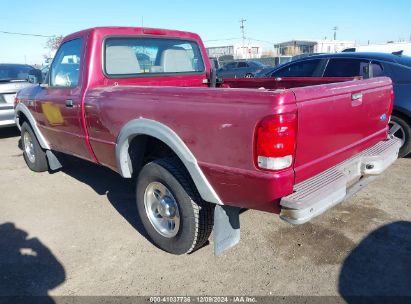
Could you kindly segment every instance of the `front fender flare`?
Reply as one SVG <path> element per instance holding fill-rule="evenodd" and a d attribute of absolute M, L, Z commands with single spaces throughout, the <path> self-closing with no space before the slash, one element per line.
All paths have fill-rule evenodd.
<path fill-rule="evenodd" d="M 27 118 L 39 142 L 42 148 L 46 150 L 50 150 L 50 148 L 49 144 L 43 135 L 38 127 L 36 122 L 33 116 L 30 111 L 26 105 L 22 103 L 18 103 L 15 109 L 16 115 L 16 123 L 19 129 L 21 129 L 19 118 L 20 113 L 24 114 Z"/>
<path fill-rule="evenodd" d="M 167 126 L 163 124 L 153 120 L 142 118 L 129 121 L 121 130 L 116 143 L 116 156 L 117 166 L 121 175 L 126 178 L 130 178 L 133 171 L 128 149 L 129 149 L 129 144 L 134 137 L 141 135 L 147 135 L 156 138 L 164 143 L 173 150 L 182 162 L 188 171 L 198 190 L 202 198 L 206 201 L 221 205 L 223 204 L 219 197 L 208 181 L 198 164 L 196 159 L 189 149 L 179 136 L 171 129 Z"/>

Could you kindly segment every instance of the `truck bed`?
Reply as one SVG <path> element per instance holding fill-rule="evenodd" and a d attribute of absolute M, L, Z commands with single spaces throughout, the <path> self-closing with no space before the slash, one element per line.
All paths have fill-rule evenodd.
<path fill-rule="evenodd" d="M 196 158 L 200 167 L 215 190 L 226 204 L 275 212 L 279 212 L 279 199 L 293 192 L 293 186 L 323 171 L 387 138 L 387 123 L 391 102 L 391 80 L 387 78 L 376 78 L 368 80 L 336 83 L 281 90 L 246 88 L 206 88 L 153 86 L 149 87 L 133 86 L 99 87 L 86 92 L 86 118 L 91 146 L 98 160 L 104 164 L 116 170 L 115 151 L 116 139 L 125 122 L 138 118 L 144 118 L 157 121 L 171 128 L 184 142 Z M 254 157 L 254 141 L 256 128 L 261 118 L 281 113 L 296 113 L 298 117 L 297 146 L 294 163 L 291 168 L 274 172 L 257 169 Z M 384 114 L 386 119 L 380 120 Z"/>

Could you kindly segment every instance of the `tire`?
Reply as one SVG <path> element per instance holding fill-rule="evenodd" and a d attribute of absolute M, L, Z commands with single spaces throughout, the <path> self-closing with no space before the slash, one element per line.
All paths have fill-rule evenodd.
<path fill-rule="evenodd" d="M 203 246 L 207 241 L 211 233 L 213 225 L 213 205 L 202 200 L 188 173 L 183 166 L 178 160 L 166 158 L 157 160 L 147 164 L 143 167 L 138 177 L 136 194 L 138 214 L 147 233 L 153 244 L 167 252 L 178 255 L 193 252 Z M 174 227 L 173 224 L 163 225 L 167 221 L 174 222 Z M 167 214 L 166 210 L 176 211 Z M 163 206 L 172 206 L 169 208 L 163 208 Z M 162 204 L 165 200 L 169 203 Z M 162 189 L 163 185 L 167 189 Z"/>
<path fill-rule="evenodd" d="M 411 151 L 411 128 L 407 121 L 406 121 L 402 118 L 398 116 L 393 115 L 391 118 L 390 125 L 389 123 L 390 129 L 390 134 L 393 135 L 399 138 L 403 141 L 403 145 L 402 146 L 399 153 L 399 157 L 404 157 L 408 155 Z M 395 130 L 394 134 L 392 134 L 393 132 Z"/>
<path fill-rule="evenodd" d="M 37 172 L 43 172 L 48 171 L 48 164 L 45 151 L 41 147 L 30 125 L 26 122 L 23 122 L 21 129 L 21 143 L 23 151 L 23 156 L 25 161 L 27 165 L 32 171 Z"/>

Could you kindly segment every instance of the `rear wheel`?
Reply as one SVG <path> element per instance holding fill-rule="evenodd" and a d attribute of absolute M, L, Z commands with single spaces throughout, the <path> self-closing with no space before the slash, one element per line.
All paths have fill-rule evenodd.
<path fill-rule="evenodd" d="M 404 157 L 410 153 L 411 151 L 411 139 L 410 141 L 411 133 L 411 128 L 409 124 L 403 119 L 401 117 L 395 116 L 393 115 L 389 124 L 389 131 L 390 135 L 392 135 L 400 139 L 401 141 L 401 148 L 399 153 L 399 157 Z"/>
<path fill-rule="evenodd" d="M 28 123 L 24 122 L 21 128 L 21 143 L 23 150 L 23 156 L 27 165 L 32 171 L 39 172 L 43 172 L 48 170 L 48 165 L 47 161 L 46 154 L 41 147 L 31 127 Z"/>
<path fill-rule="evenodd" d="M 144 166 L 139 175 L 137 183 L 137 191 L 136 191 L 138 211 L 141 220 L 152 242 L 161 249 L 173 254 L 181 254 L 193 252 L 203 246 L 208 239 L 213 226 L 213 214 L 212 205 L 202 200 L 197 190 L 188 175 L 185 169 L 177 160 L 171 159 L 160 159 L 152 162 Z"/>

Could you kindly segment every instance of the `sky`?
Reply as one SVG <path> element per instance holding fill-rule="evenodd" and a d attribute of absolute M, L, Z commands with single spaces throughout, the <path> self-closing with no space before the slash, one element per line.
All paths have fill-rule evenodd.
<path fill-rule="evenodd" d="M 108 25 L 121 26 L 141 26 L 182 30 L 198 33 L 208 46 L 227 45 L 232 41 L 225 39 L 241 38 L 240 19 L 246 19 L 245 25 L 246 37 L 250 39 L 261 40 L 263 45 L 268 48 L 275 43 L 296 39 L 314 39 L 333 38 L 333 26 L 338 26 L 337 39 L 354 41 L 360 45 L 370 43 L 382 43 L 388 41 L 411 40 L 411 1 L 407 0 L 390 1 L 386 0 L 351 0 L 337 1 L 315 0 L 306 1 L 300 0 L 288 1 L 264 0 L 210 1 L 156 0 L 96 1 L 92 0 L 48 1 L 28 1 L 14 0 L 1 3 L 0 31 L 47 35 L 66 35 L 85 28 Z M 5 34 L 0 32 L 0 62 L 39 64 L 43 63 L 43 54 L 48 53 L 44 46 L 48 38 Z"/>

